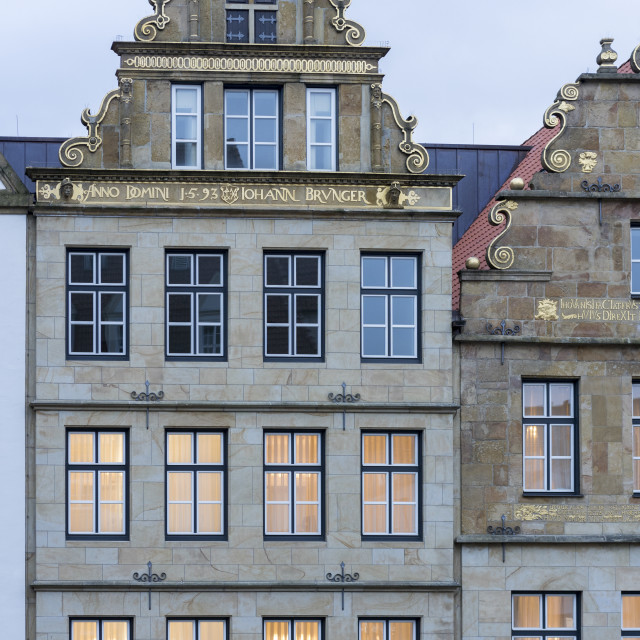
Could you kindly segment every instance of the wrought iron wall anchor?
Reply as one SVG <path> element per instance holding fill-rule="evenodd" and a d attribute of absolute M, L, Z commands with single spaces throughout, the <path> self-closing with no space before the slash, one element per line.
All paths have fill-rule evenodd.
<path fill-rule="evenodd" d="M 499 535 L 503 536 L 510 535 L 515 535 L 520 534 L 521 530 L 519 526 L 513 527 L 506 527 L 506 517 L 504 514 L 501 516 L 502 526 L 496 527 L 489 526 L 487 529 L 487 533 L 495 536 Z M 504 564 L 505 558 L 506 551 L 504 542 L 502 542 L 502 560 Z"/>
<path fill-rule="evenodd" d="M 511 329 L 506 328 L 506 322 L 504 319 L 500 324 L 500 326 L 495 328 L 489 323 L 487 323 L 487 330 L 489 334 L 494 335 L 503 335 L 514 336 L 519 334 L 521 330 L 521 326 L 516 325 Z M 505 344 L 503 341 L 501 344 L 501 364 L 504 365 L 505 353 Z"/>
<path fill-rule="evenodd" d="M 146 388 L 146 392 L 137 393 L 134 391 L 131 392 L 131 396 L 133 400 L 144 402 L 156 402 L 164 398 L 164 391 L 154 392 L 150 392 L 150 384 L 148 380 L 145 383 Z M 149 430 L 149 406 L 147 406 L 146 411 L 146 429 Z"/>
<path fill-rule="evenodd" d="M 150 560 L 147 564 L 148 572 L 144 574 L 137 573 L 136 571 L 133 575 L 133 580 L 143 583 L 155 583 L 164 581 L 166 578 L 166 573 L 162 573 L 159 575 L 152 572 L 152 563 Z M 148 594 L 148 607 L 151 611 L 151 589 L 149 589 Z"/>
<path fill-rule="evenodd" d="M 599 177 L 596 183 L 589 184 L 587 180 L 581 181 L 581 186 L 585 192 L 617 192 L 621 191 L 621 185 L 619 184 L 611 185 L 603 182 L 601 177 Z M 599 224 L 601 227 L 603 223 L 602 214 L 602 199 L 598 198 L 599 208 Z"/>
<path fill-rule="evenodd" d="M 331 401 L 335 403 L 354 403 L 358 402 L 362 399 L 359 393 L 354 395 L 346 393 L 346 384 L 344 381 L 342 384 L 342 394 L 337 394 L 329 393 L 327 398 Z M 346 410 L 343 411 L 343 431 L 347 430 L 346 429 Z"/>
<path fill-rule="evenodd" d="M 340 566 L 341 568 L 341 574 L 336 574 L 326 573 L 326 579 L 332 582 L 341 583 L 350 583 L 358 581 L 360 577 L 359 573 L 349 574 L 345 574 L 345 563 L 341 562 Z M 343 587 L 342 592 L 342 609 L 344 612 L 344 595 L 345 591 Z"/>

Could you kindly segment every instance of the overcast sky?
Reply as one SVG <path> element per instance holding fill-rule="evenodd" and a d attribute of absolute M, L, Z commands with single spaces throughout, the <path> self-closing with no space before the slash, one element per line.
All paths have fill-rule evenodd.
<path fill-rule="evenodd" d="M 558 3 L 536 0 L 353 0 L 346 16 L 361 23 L 367 29 L 367 44 L 389 43 L 392 49 L 382 63 L 385 91 L 398 99 L 404 117 L 413 113 L 420 119 L 416 139 L 421 142 L 467 144 L 520 144 L 541 126 L 544 110 L 552 103 L 559 88 L 585 71 L 595 72 L 601 37 L 613 37 L 620 65 L 640 42 L 640 0 L 568 0 Z M 117 35 L 133 41 L 133 29 L 138 20 L 153 13 L 147 0 L 62 0 L 3 1 L 0 47 L 4 80 L 0 110 L 0 136 L 32 136 L 67 137 L 86 134 L 79 117 L 85 106 L 96 112 L 104 95 L 116 86 L 117 57 L 109 48 Z"/>

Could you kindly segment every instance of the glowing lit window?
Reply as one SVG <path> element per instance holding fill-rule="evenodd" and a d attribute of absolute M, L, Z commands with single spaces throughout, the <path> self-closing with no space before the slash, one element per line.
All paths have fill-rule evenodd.
<path fill-rule="evenodd" d="M 227 624 L 225 620 L 207 619 L 169 619 L 167 622 L 167 640 L 226 640 L 227 634 Z"/>
<path fill-rule="evenodd" d="M 512 594 L 512 639 L 517 640 L 579 640 L 578 621 L 578 595 L 571 593 L 525 593 L 521 594 Z"/>
<path fill-rule="evenodd" d="M 632 386 L 632 433 L 633 447 L 632 451 L 633 461 L 633 492 L 640 492 L 640 383 L 634 383 Z"/>
<path fill-rule="evenodd" d="M 623 593 L 621 598 L 622 622 L 621 636 L 627 640 L 640 640 L 640 594 L 627 594 Z"/>
<path fill-rule="evenodd" d="M 359 622 L 359 640 L 415 640 L 417 636 L 417 621 L 406 619 L 361 619 Z"/>
<path fill-rule="evenodd" d="M 129 640 L 131 637 L 131 624 L 129 620 L 113 619 L 73 619 L 70 621 L 71 631 L 70 636 L 71 640 Z"/>
<path fill-rule="evenodd" d="M 322 640 L 322 621 L 315 619 L 274 619 L 264 621 L 264 640 Z"/>

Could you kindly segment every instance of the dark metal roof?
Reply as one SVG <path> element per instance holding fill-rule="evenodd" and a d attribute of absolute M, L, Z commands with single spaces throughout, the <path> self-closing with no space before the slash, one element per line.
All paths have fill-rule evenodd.
<path fill-rule="evenodd" d="M 35 185 L 25 174 L 25 170 L 28 166 L 56 168 L 61 166 L 58 156 L 59 148 L 66 138 L 7 137 L 6 137 L 0 137 L 0 151 L 32 194 L 35 190 Z"/>

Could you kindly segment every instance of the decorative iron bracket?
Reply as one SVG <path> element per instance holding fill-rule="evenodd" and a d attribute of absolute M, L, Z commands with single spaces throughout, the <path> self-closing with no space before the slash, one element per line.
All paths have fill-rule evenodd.
<path fill-rule="evenodd" d="M 329 581 L 337 583 L 350 583 L 358 581 L 360 577 L 359 573 L 349 574 L 345 572 L 345 563 L 343 561 L 340 565 L 341 569 L 341 574 L 335 574 L 327 573 L 325 578 Z M 343 587 L 342 592 L 342 609 L 344 612 L 344 595 L 345 591 Z"/>
<path fill-rule="evenodd" d="M 361 399 L 360 393 L 355 395 L 346 393 L 346 384 L 344 381 L 342 384 L 342 393 L 338 394 L 328 393 L 328 399 L 333 402 L 337 404 L 342 403 L 358 403 Z M 346 429 L 346 410 L 343 411 L 343 431 L 347 430 Z"/>
<path fill-rule="evenodd" d="M 589 192 L 621 192 L 621 184 L 611 185 L 603 182 L 600 176 L 595 183 L 590 184 L 586 179 L 580 184 L 584 191 Z M 599 208 L 599 224 L 601 227 L 603 223 L 602 212 L 602 199 L 598 198 Z"/>
<path fill-rule="evenodd" d="M 506 327 L 506 322 L 504 319 L 500 324 L 500 326 L 495 328 L 488 322 L 486 328 L 489 334 L 494 335 L 503 335 L 514 336 L 519 334 L 522 328 L 518 325 L 514 325 L 512 329 Z M 504 365 L 505 353 L 505 344 L 503 341 L 501 344 L 501 364 Z"/>
<path fill-rule="evenodd" d="M 164 393 L 162 390 L 157 392 L 150 392 L 150 382 L 147 380 L 145 383 L 146 388 L 146 392 L 137 393 L 134 391 L 131 392 L 131 396 L 133 400 L 137 401 L 146 402 L 156 402 L 164 398 Z M 147 406 L 146 411 L 146 429 L 149 430 L 149 406 Z"/>
<path fill-rule="evenodd" d="M 133 580 L 143 583 L 156 583 L 161 582 L 165 580 L 167 576 L 164 572 L 159 575 L 152 572 L 152 563 L 150 560 L 147 564 L 148 572 L 144 574 L 137 573 L 136 571 L 133 575 Z M 148 594 L 148 607 L 151 611 L 151 589 L 149 589 Z"/>
<path fill-rule="evenodd" d="M 512 527 L 506 527 L 506 517 L 504 514 L 501 516 L 502 526 L 494 527 L 488 525 L 487 532 L 488 533 L 495 536 L 509 536 L 518 535 L 521 531 L 520 526 Z M 502 558 L 503 564 L 505 561 L 505 556 L 506 552 L 505 548 L 505 544 L 506 543 L 502 542 Z"/>

